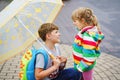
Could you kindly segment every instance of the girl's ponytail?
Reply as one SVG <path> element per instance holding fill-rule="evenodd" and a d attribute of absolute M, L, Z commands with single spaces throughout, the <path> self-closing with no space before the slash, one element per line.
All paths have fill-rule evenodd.
<path fill-rule="evenodd" d="M 98 22 L 97 18 L 94 14 L 93 16 L 93 20 L 92 21 L 95 27 L 96 26 L 98 30 L 99 32 L 100 30 L 100 26 Z"/>

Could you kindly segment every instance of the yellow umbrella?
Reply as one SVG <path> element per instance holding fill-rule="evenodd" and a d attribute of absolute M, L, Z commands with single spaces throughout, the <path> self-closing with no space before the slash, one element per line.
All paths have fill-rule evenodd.
<path fill-rule="evenodd" d="M 60 0 L 19 0 L 13 0 L 4 10 L 0 12 L 0 63 L 4 61 L 13 56 L 22 51 L 30 45 L 35 40 L 37 40 L 37 31 L 41 24 L 45 23 L 46 22 L 53 22 L 61 9 L 63 5 L 62 1 Z M 41 42 L 40 41 L 39 43 L 44 47 L 45 46 L 41 44 Z"/>

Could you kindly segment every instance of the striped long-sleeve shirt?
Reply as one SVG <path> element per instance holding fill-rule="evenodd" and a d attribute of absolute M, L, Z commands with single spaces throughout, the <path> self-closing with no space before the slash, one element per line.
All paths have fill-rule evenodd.
<path fill-rule="evenodd" d="M 82 29 L 82 30 L 78 32 L 78 33 L 75 37 L 75 39 L 73 45 L 73 52 L 74 64 L 74 68 L 75 68 L 80 71 L 82 72 L 90 70 L 95 66 L 96 62 L 96 60 L 100 55 L 99 45 L 101 41 L 104 37 L 103 33 L 97 30 L 96 26 L 93 27 L 89 26 Z"/>

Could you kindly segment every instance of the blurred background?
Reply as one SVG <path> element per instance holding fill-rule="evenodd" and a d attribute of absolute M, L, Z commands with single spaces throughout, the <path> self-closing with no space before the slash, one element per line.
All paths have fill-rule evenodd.
<path fill-rule="evenodd" d="M 63 0 L 64 6 L 56 18 L 54 22 L 55 24 L 59 26 L 61 34 L 61 51 L 65 52 L 62 54 L 68 58 L 68 62 L 67 67 L 72 66 L 73 66 L 71 60 L 72 62 L 71 53 L 72 48 L 71 46 L 73 42 L 74 38 L 74 37 L 77 32 L 72 22 L 71 15 L 73 10 L 80 7 L 88 7 L 92 9 L 97 17 L 101 27 L 102 31 L 105 35 L 105 37 L 101 45 L 101 49 L 102 53 L 95 68 L 94 76 L 94 80 L 120 80 L 120 34 L 119 36 L 120 28 L 119 26 L 120 22 L 120 4 L 120 0 L 82 0 Z M 18 74 L 19 72 L 19 60 L 21 59 L 21 55 L 17 55 L 6 62 L 2 64 L 0 64 L 0 80 L 19 80 Z M 1 11 L 13 0 L 0 0 L 0 11 Z"/>

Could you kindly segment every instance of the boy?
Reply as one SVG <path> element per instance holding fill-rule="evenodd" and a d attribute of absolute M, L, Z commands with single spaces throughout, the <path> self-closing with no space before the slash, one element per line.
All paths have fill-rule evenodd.
<path fill-rule="evenodd" d="M 64 69 L 65 65 L 67 61 L 68 60 L 64 57 L 60 56 L 60 49 L 59 51 L 58 46 L 55 46 L 57 45 L 55 44 L 60 42 L 60 33 L 58 31 L 58 27 L 55 25 L 51 23 L 46 23 L 42 25 L 41 26 L 38 31 L 38 33 L 41 39 L 45 42 L 45 47 L 56 57 L 53 60 L 48 56 L 49 57 L 48 60 L 47 68 L 44 71 L 44 59 L 43 55 L 39 54 L 37 55 L 36 59 L 35 72 L 35 76 L 36 80 L 79 80 L 81 75 L 81 73 L 76 70 L 75 70 L 72 68 Z"/>

